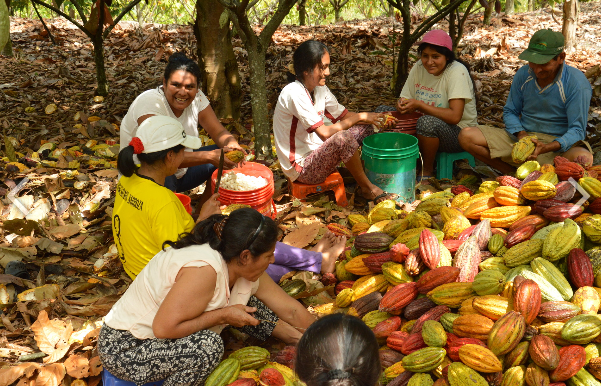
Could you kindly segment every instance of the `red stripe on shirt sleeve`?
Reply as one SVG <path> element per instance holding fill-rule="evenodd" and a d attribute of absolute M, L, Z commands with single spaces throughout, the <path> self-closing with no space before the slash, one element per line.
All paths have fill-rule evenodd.
<path fill-rule="evenodd" d="M 307 128 L 307 132 L 311 133 L 315 131 L 316 129 L 324 124 L 323 120 L 320 120 L 320 121 L 311 126 Z"/>
<path fill-rule="evenodd" d="M 295 145 L 295 137 L 298 124 L 298 118 L 295 116 L 293 116 L 291 124 L 290 133 L 289 155 L 289 160 L 291 164 L 295 164 L 295 155 L 296 157 L 295 150 L 296 146 Z"/>
<path fill-rule="evenodd" d="M 345 108 L 343 112 L 336 118 L 334 118 L 332 114 L 326 109 L 324 113 L 325 116 L 333 123 L 335 123 L 342 119 L 348 112 L 349 111 Z"/>

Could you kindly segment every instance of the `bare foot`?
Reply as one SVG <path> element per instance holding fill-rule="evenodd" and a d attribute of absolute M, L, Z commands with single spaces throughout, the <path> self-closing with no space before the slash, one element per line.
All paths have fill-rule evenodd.
<path fill-rule="evenodd" d="M 328 231 L 316 245 L 313 249 L 313 251 L 320 252 L 322 253 L 322 258 L 321 273 L 331 273 L 335 271 L 335 264 L 338 257 L 344 250 L 346 242 L 346 236 L 337 236 Z"/>

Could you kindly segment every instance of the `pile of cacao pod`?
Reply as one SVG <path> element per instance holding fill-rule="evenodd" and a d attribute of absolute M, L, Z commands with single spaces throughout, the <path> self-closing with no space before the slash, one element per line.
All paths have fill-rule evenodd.
<path fill-rule="evenodd" d="M 315 307 L 320 314 L 342 312 L 359 317 L 371 328 L 382 347 L 380 354 L 383 370 L 381 383 L 393 386 L 442 385 L 460 386 L 469 385 L 537 385 L 601 386 L 601 317 L 598 313 L 601 300 L 601 182 L 597 179 L 601 167 L 582 165 L 557 156 L 554 165 L 540 165 L 535 161 L 524 162 L 513 176 L 503 176 L 475 187 L 475 177 L 466 177 L 450 189 L 426 196 L 411 213 L 399 212 L 390 201 L 379 204 L 366 216 L 349 215 L 352 228 L 347 230 L 331 225 L 330 230 L 354 236 L 353 245 L 336 267 L 336 302 Z M 570 179 L 586 192 L 584 199 Z"/>
<path fill-rule="evenodd" d="M 350 227 L 329 223 L 329 231 L 349 237 L 351 246 L 336 264 L 335 302 L 313 307 L 319 316 L 339 312 L 360 317 L 373 331 L 381 346 L 380 357 L 383 369 L 380 383 L 392 386 L 452 385 L 503 385 L 601 386 L 601 319 L 598 313 L 601 301 L 601 181 L 597 180 L 601 167 L 584 165 L 556 156 L 554 166 L 528 161 L 522 164 L 514 176 L 505 176 L 479 184 L 475 176 L 464 177 L 454 187 L 424 197 L 412 213 L 398 210 L 394 201 L 385 201 L 375 206 L 367 215 L 351 214 L 348 218 Z M 288 386 L 302 384 L 293 374 L 293 348 L 287 348 L 277 355 L 288 358 L 274 363 L 256 346 L 236 361 L 231 357 L 222 362 L 205 383 L 209 386 L 223 386 L 233 383 L 240 386 Z M 573 178 L 590 197 L 585 201 L 569 179 Z"/>

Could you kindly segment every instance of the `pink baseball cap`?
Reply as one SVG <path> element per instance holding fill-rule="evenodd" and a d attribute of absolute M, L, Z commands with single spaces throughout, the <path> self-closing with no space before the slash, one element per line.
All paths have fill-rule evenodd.
<path fill-rule="evenodd" d="M 425 34 L 420 42 L 416 43 L 418 45 L 425 43 L 445 47 L 452 51 L 452 40 L 450 36 L 444 31 L 439 29 L 434 29 L 436 30 L 431 30 Z"/>

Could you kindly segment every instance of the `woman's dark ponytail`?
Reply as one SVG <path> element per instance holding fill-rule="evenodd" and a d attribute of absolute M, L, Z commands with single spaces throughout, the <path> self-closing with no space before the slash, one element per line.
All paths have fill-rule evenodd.
<path fill-rule="evenodd" d="M 211 248 L 219 252 L 225 261 L 229 262 L 240 255 L 246 248 L 256 257 L 268 251 L 273 247 L 277 239 L 278 229 L 274 221 L 270 218 L 262 215 L 254 209 L 248 208 L 243 208 L 234 211 L 228 216 L 217 214 L 211 216 L 196 225 L 191 232 L 181 234 L 177 241 L 166 241 L 162 244 L 163 249 L 167 246 L 177 249 L 208 243 Z"/>
<path fill-rule="evenodd" d="M 119 152 L 118 157 L 117 163 L 118 171 L 123 175 L 127 177 L 131 177 L 137 168 L 133 158 L 134 154 L 134 150 L 133 146 L 129 145 L 124 148 Z"/>

